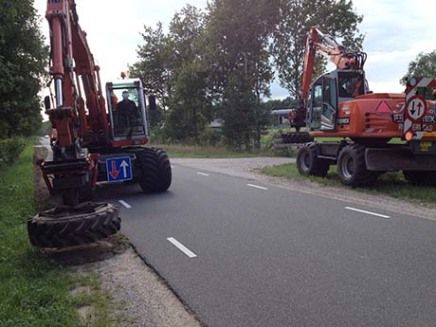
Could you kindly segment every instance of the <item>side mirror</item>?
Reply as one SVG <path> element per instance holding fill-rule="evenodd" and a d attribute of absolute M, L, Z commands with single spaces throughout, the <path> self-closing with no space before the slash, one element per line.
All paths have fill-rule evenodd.
<path fill-rule="evenodd" d="M 44 105 L 46 110 L 49 110 L 51 107 L 51 103 L 49 95 L 48 97 L 47 95 L 44 99 Z"/>
<path fill-rule="evenodd" d="M 151 95 L 148 97 L 149 105 L 149 110 L 152 111 L 156 111 L 157 109 L 156 103 L 156 99 L 155 96 Z"/>

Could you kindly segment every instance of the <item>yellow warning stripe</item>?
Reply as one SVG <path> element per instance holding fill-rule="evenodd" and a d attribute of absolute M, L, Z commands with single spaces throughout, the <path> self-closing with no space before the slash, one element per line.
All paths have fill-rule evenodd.
<path fill-rule="evenodd" d="M 436 138 L 436 132 L 424 132 L 423 135 L 424 138 Z"/>

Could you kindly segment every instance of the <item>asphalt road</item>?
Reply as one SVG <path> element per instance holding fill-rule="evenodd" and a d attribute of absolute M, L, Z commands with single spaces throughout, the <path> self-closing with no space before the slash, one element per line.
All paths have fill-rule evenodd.
<path fill-rule="evenodd" d="M 178 165 L 173 168 L 173 183 L 169 192 L 155 195 L 139 194 L 137 185 L 106 187 L 99 191 L 100 196 L 120 204 L 123 221 L 123 231 L 150 265 L 161 275 L 204 324 L 208 326 L 394 326 L 436 326 L 436 222 L 429 220 L 379 210 L 259 183 L 252 180 L 189 168 Z"/>

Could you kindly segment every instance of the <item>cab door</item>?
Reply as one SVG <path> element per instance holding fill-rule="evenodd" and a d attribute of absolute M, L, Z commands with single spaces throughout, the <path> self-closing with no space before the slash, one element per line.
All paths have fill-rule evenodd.
<path fill-rule="evenodd" d="M 311 130 L 332 131 L 336 129 L 336 120 L 338 107 L 337 84 L 335 78 L 330 76 L 323 76 L 314 83 L 312 87 L 310 102 L 309 118 Z"/>

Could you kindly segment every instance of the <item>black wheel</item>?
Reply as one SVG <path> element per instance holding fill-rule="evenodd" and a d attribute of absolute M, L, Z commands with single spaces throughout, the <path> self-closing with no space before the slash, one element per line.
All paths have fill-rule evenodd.
<path fill-rule="evenodd" d="M 296 131 L 298 132 L 292 132 L 284 134 L 282 134 L 282 143 L 287 144 L 301 144 L 308 143 L 313 141 L 313 138 L 309 133 L 305 132 L 300 132 Z"/>
<path fill-rule="evenodd" d="M 87 202 L 74 207 L 62 206 L 39 213 L 30 220 L 27 225 L 29 238 L 32 245 L 42 248 L 60 248 L 80 245 L 92 243 L 110 236 L 117 233 L 120 229 L 121 225 L 121 221 L 118 208 L 108 203 L 95 203 Z"/>
<path fill-rule="evenodd" d="M 315 143 L 311 143 L 303 146 L 299 149 L 297 156 L 297 166 L 298 170 L 301 175 L 306 176 L 312 175 L 315 176 L 324 177 L 327 175 L 329 168 L 329 163 L 327 160 L 318 158 L 319 152 L 319 146 Z"/>
<path fill-rule="evenodd" d="M 414 185 L 432 186 L 436 186 L 436 171 L 410 171 L 404 170 L 403 174 L 406 180 L 410 183 Z"/>
<path fill-rule="evenodd" d="M 136 152 L 137 159 L 135 165 L 136 175 L 135 180 L 137 180 L 144 193 L 157 193 L 167 191 L 171 184 L 172 175 L 170 162 L 166 152 L 161 149 L 151 148 L 143 148 Z"/>
<path fill-rule="evenodd" d="M 341 151 L 338 158 L 337 165 L 337 170 L 339 177 L 341 181 L 344 185 L 353 186 L 361 186 L 368 185 L 376 181 L 378 174 L 374 172 L 368 171 L 366 167 L 365 156 L 365 146 L 360 144 L 355 143 L 350 145 L 345 146 Z"/>

